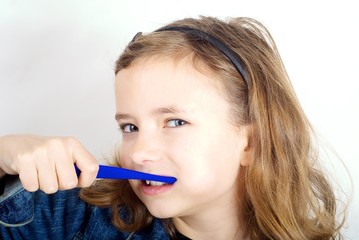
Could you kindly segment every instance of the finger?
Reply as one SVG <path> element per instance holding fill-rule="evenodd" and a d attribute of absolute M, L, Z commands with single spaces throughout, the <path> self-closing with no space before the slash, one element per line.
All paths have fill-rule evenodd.
<path fill-rule="evenodd" d="M 38 172 L 38 176 L 39 188 L 43 191 L 48 194 L 55 193 L 58 189 L 57 175 L 55 167 L 53 161 L 50 160 L 52 159 L 47 159 L 47 161 L 39 161 L 37 165 Z"/>
<path fill-rule="evenodd" d="M 38 174 L 35 165 L 29 165 L 25 168 L 19 169 L 19 178 L 21 182 L 23 187 L 28 191 L 33 192 L 37 191 L 39 189 L 38 176 Z"/>
<path fill-rule="evenodd" d="M 68 153 L 62 152 L 56 155 L 58 159 L 55 163 L 56 167 L 57 176 L 59 187 L 59 189 L 64 190 L 66 190 L 74 188 L 78 185 L 78 178 L 73 164 L 74 160 Z"/>
<path fill-rule="evenodd" d="M 87 187 L 91 186 L 94 181 L 95 181 L 99 167 L 99 165 L 95 157 L 82 147 L 79 147 L 75 149 L 73 153 L 73 157 L 78 168 L 80 169 L 81 173 L 79 178 L 78 185 L 80 187 Z"/>

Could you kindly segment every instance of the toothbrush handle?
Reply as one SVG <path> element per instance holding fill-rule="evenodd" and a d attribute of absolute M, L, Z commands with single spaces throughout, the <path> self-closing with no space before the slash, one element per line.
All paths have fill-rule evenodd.
<path fill-rule="evenodd" d="M 98 173 L 96 178 L 105 179 L 127 179 L 146 180 L 162 182 L 170 184 L 173 184 L 176 180 L 176 178 L 168 176 L 163 176 L 146 173 L 128 169 L 118 167 L 101 165 L 100 164 Z M 78 176 L 81 172 L 77 167 L 75 164 L 75 169 Z"/>

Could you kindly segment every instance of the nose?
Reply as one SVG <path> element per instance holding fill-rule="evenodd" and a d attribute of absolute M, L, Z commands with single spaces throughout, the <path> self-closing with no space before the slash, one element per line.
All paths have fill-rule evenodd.
<path fill-rule="evenodd" d="M 137 138 L 136 139 L 133 143 L 129 152 L 131 160 L 138 165 L 142 165 L 147 163 L 154 162 L 159 160 L 161 156 L 161 146 L 160 142 L 158 138 L 152 135 L 138 134 Z"/>

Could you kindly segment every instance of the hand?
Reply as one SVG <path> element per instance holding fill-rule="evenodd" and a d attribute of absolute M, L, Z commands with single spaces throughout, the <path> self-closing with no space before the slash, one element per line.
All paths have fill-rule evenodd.
<path fill-rule="evenodd" d="M 9 135 L 0 138 L 0 178 L 4 173 L 14 175 L 18 174 L 24 188 L 29 191 L 35 191 L 39 189 L 49 194 L 61 190 L 71 189 L 75 187 L 88 187 L 95 181 L 99 166 L 96 159 L 82 146 L 80 142 L 73 138 L 69 137 L 51 137 L 28 135 Z M 75 171 L 74 162 L 81 171 L 80 177 L 78 178 Z"/>

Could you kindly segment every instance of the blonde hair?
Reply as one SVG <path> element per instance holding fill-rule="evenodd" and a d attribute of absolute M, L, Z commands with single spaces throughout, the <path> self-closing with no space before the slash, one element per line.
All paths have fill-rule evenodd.
<path fill-rule="evenodd" d="M 251 84 L 247 84 L 227 57 L 212 44 L 182 32 L 168 31 L 155 32 L 144 35 L 139 35 L 129 44 L 116 62 L 115 73 L 129 67 L 140 59 L 156 56 L 168 57 L 179 60 L 189 55 L 198 71 L 209 71 L 218 77 L 225 90 L 227 99 L 233 106 L 231 116 L 234 123 L 239 125 L 250 124 L 254 127 L 250 143 L 253 150 L 253 161 L 246 167 L 241 168 L 242 176 L 238 182 L 241 194 L 239 203 L 242 207 L 242 219 L 252 239 L 333 239 L 341 237 L 339 232 L 344 220 L 340 224 L 336 220 L 336 199 L 331 186 L 320 170 L 316 168 L 317 156 L 314 146 L 312 129 L 296 97 L 274 42 L 268 30 L 258 21 L 248 18 L 235 18 L 225 21 L 209 17 L 202 17 L 198 19 L 190 18 L 177 21 L 167 25 L 186 27 L 201 30 L 224 42 L 242 61 Z M 90 204 L 113 208 L 113 219 L 115 226 L 122 230 L 129 231 L 138 230 L 150 224 L 153 218 L 144 205 L 135 195 L 127 181 L 100 181 L 91 188 L 82 190 L 81 197 Z M 174 227 L 169 219 L 163 220 L 173 238 Z M 126 220 L 118 215 L 126 211 Z"/>

